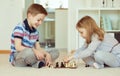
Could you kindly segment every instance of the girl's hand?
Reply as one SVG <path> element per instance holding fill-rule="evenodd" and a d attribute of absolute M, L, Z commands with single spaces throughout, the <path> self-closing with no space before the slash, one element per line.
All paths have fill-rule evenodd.
<path fill-rule="evenodd" d="M 66 63 L 68 63 L 70 61 L 69 58 L 70 57 L 66 57 L 62 60 Z"/>
<path fill-rule="evenodd" d="M 73 59 L 73 56 L 75 52 L 75 50 L 71 50 L 70 54 L 62 60 L 65 62 L 68 62 Z"/>
<path fill-rule="evenodd" d="M 63 61 L 67 63 L 68 62 L 73 59 L 73 55 L 70 56 L 66 57 L 65 57 Z"/>

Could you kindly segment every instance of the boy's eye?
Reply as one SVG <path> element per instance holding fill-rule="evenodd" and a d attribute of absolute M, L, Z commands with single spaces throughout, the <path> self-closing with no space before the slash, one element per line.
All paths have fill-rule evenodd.
<path fill-rule="evenodd" d="M 40 19 L 36 21 L 40 22 L 38 21 L 44 21 L 42 19 Z"/>
<path fill-rule="evenodd" d="M 41 20 L 36 20 L 39 21 Z"/>

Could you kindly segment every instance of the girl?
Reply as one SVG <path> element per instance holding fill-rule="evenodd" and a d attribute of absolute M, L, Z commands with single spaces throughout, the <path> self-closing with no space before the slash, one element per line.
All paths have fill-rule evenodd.
<path fill-rule="evenodd" d="M 73 59 L 77 58 L 81 58 L 87 65 L 92 66 L 99 69 L 102 68 L 104 68 L 104 65 L 106 65 L 110 67 L 119 67 L 120 65 L 120 43 L 112 36 L 106 33 L 101 29 L 97 26 L 96 22 L 89 16 L 86 16 L 84 17 L 80 20 L 78 22 L 76 26 L 76 28 L 80 34 L 85 40 L 85 42 L 83 46 L 77 50 L 76 51 L 74 55 L 70 56 L 63 60 L 66 62 L 68 62 Z"/>

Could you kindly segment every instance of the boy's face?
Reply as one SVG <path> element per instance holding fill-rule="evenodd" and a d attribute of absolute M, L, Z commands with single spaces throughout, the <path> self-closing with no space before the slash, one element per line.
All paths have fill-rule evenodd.
<path fill-rule="evenodd" d="M 36 28 L 40 25 L 41 25 L 46 15 L 42 14 L 38 14 L 34 16 L 30 14 L 28 15 L 28 19 L 29 21 L 28 22 L 31 28 L 32 27 Z"/>
<path fill-rule="evenodd" d="M 87 30 L 84 28 L 78 28 L 78 30 L 81 36 L 85 39 L 87 38 Z"/>

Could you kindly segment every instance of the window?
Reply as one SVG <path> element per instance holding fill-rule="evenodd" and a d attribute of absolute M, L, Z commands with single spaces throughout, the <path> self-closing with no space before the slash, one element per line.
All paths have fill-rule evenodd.
<path fill-rule="evenodd" d="M 68 8 L 68 0 L 34 0 L 34 3 L 38 3 L 42 5 L 46 8 Z"/>

